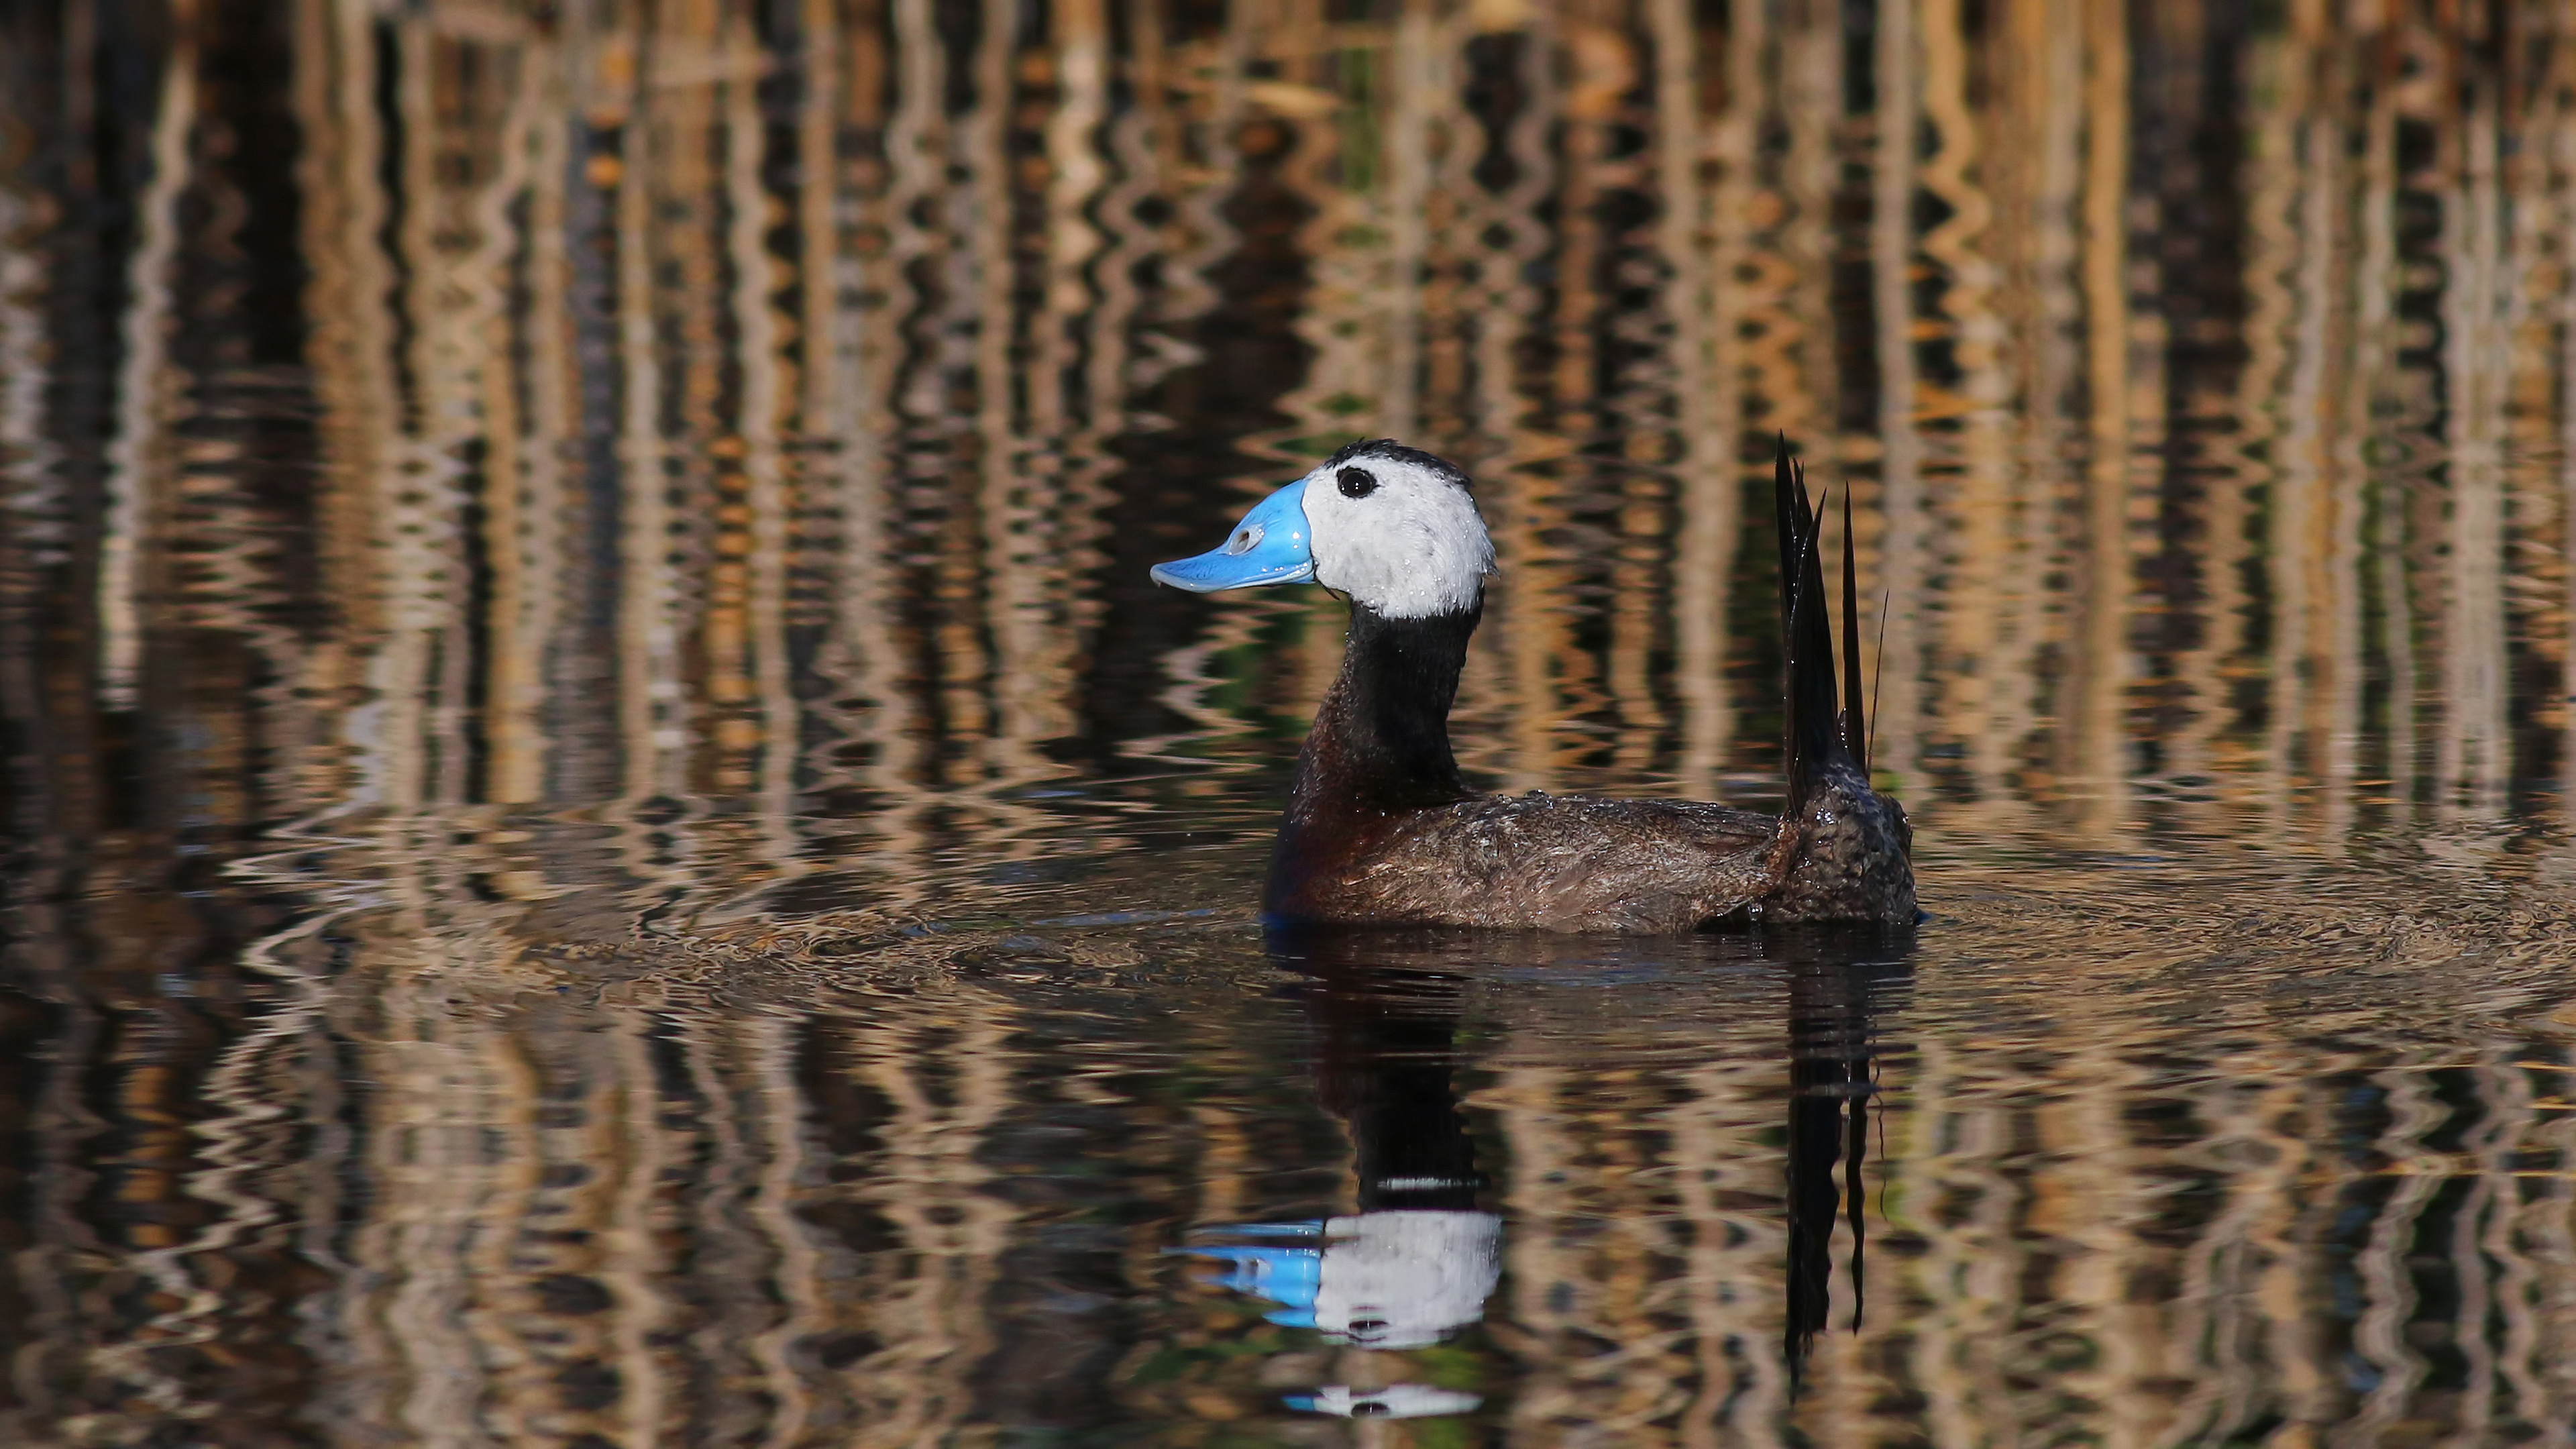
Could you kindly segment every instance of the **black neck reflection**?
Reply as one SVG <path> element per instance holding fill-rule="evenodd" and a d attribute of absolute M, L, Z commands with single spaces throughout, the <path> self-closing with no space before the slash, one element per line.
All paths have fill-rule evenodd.
<path fill-rule="evenodd" d="M 1790 1090 L 1787 1114 L 1787 1296 L 1783 1348 L 1793 1392 L 1799 1387 L 1816 1336 L 1830 1326 L 1832 1303 L 1832 1243 L 1838 1216 L 1847 1217 L 1851 1237 L 1849 1326 L 1858 1331 L 1866 1309 L 1867 1224 L 1864 1175 L 1879 1042 L 1875 1025 L 1898 1004 L 1911 981 L 1911 930 L 1805 928 L 1777 934 L 1765 943 L 1786 969 L 1789 992 L 1788 1043 Z"/>
<path fill-rule="evenodd" d="M 1466 1136 L 1466 1115 L 1458 1111 L 1458 1019 L 1463 981 L 1420 972 L 1331 967 L 1309 999 L 1320 1036 L 1316 1049 L 1316 1092 L 1349 1129 L 1360 1172 L 1360 1213 L 1419 1208 L 1437 1212 L 1472 1212 L 1476 1207 L 1476 1150 Z"/>
<path fill-rule="evenodd" d="M 1359 1210 L 1473 1210 L 1481 1183 L 1454 1079 L 1464 982 L 1460 977 L 1367 964 L 1343 950 L 1328 949 L 1298 962 L 1318 978 L 1308 1000 L 1317 1031 L 1316 1088 L 1324 1106 L 1347 1125 L 1355 1147 Z"/>

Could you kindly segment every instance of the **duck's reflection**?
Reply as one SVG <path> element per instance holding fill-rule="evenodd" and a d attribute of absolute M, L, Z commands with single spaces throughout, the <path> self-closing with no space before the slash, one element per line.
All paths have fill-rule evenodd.
<path fill-rule="evenodd" d="M 1385 937 L 1309 936 L 1274 938 L 1274 956 L 1316 978 L 1307 1000 L 1317 1028 L 1316 1087 L 1325 1105 L 1345 1122 L 1355 1146 L 1358 1213 L 1312 1222 L 1236 1225 L 1210 1230 L 1186 1252 L 1225 1265 L 1216 1282 L 1278 1305 L 1270 1321 L 1314 1329 L 1330 1343 L 1364 1349 L 1397 1350 L 1428 1347 L 1481 1318 L 1500 1277 L 1500 1218 L 1477 1205 L 1482 1185 L 1453 1077 L 1463 981 L 1453 975 L 1388 967 Z M 1329 1384 L 1285 1400 L 1294 1409 L 1348 1416 L 1416 1417 L 1467 1412 L 1482 1403 L 1478 1395 L 1418 1384 L 1399 1383 L 1373 1388 Z"/>
<path fill-rule="evenodd" d="M 1323 1104 L 1346 1124 L 1356 1152 L 1356 1214 L 1288 1223 L 1233 1224 L 1199 1231 L 1182 1251 L 1215 1266 L 1207 1280 L 1273 1304 L 1270 1322 L 1313 1329 L 1331 1344 L 1363 1350 L 1428 1348 L 1480 1320 L 1501 1276 L 1502 1218 L 1478 1205 L 1483 1179 L 1459 1101 L 1457 1041 L 1466 985 L 1483 962 L 1470 937 L 1418 939 L 1396 933 L 1300 933 L 1272 938 L 1273 959 L 1312 978 L 1306 999 L 1316 1028 L 1315 1083 Z M 1863 1313 L 1867 1228 L 1863 1176 L 1881 1019 L 1910 979 L 1911 932 L 1809 930 L 1698 946 L 1784 967 L 1787 980 L 1786 1312 L 1783 1351 L 1791 1384 L 1799 1383 L 1814 1341 L 1833 1317 L 1834 1237 L 1848 1215 L 1850 1323 L 1856 1329 Z M 1397 1382 L 1376 1389 L 1327 1384 L 1284 1400 L 1297 1410 L 1353 1416 L 1412 1417 L 1469 1412 L 1482 1402 L 1474 1393 Z M 1566 962 L 1569 972 L 1603 964 Z"/>

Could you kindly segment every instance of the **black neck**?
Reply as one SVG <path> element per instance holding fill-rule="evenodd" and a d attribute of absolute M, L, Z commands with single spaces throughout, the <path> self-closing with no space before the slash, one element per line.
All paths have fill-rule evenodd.
<path fill-rule="evenodd" d="M 1301 757 L 1292 794 L 1292 815 L 1338 805 L 1366 808 L 1444 803 L 1466 795 L 1449 743 L 1447 724 L 1472 634 L 1481 615 L 1481 599 L 1463 611 L 1426 618 L 1390 619 L 1356 603 L 1340 676 L 1317 717 Z"/>

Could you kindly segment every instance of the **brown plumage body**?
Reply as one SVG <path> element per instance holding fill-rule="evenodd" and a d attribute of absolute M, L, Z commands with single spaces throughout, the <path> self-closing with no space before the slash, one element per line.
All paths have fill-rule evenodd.
<path fill-rule="evenodd" d="M 1902 808 L 1870 787 L 1858 683 L 1846 507 L 1845 670 L 1850 708 L 1836 711 L 1833 651 L 1817 544 L 1820 520 L 1783 445 L 1778 482 L 1788 714 L 1789 808 L 1776 817 L 1704 802 L 1473 794 L 1458 777 L 1445 726 L 1479 608 L 1436 619 L 1384 619 L 1357 605 L 1342 670 L 1301 752 L 1264 902 L 1273 919 L 1288 923 L 1427 924 L 1576 931 L 1679 933 L 1731 917 L 1912 923 L 1918 914 L 1910 865 L 1911 832 Z"/>
<path fill-rule="evenodd" d="M 1322 808 L 1289 826 L 1299 839 L 1281 842 L 1281 885 L 1268 904 L 1284 920 L 1664 933 L 1684 932 L 1761 899 L 1783 883 L 1777 819 L 1704 802 L 1615 800 L 1534 795 L 1473 797 L 1452 804 L 1355 817 L 1349 809 Z"/>

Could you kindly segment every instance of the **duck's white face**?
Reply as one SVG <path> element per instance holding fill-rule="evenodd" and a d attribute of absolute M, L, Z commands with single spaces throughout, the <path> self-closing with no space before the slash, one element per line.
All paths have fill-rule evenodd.
<path fill-rule="evenodd" d="M 1413 450 L 1382 447 L 1319 468 L 1305 479 L 1304 510 L 1311 526 L 1316 580 L 1387 618 L 1422 618 L 1462 612 L 1475 604 L 1494 565 L 1494 549 L 1461 473 L 1435 458 Z"/>
<path fill-rule="evenodd" d="M 1462 612 L 1474 606 L 1494 565 L 1493 547 L 1461 472 L 1430 454 L 1384 441 L 1350 447 L 1251 510 L 1221 549 L 1154 568 L 1156 581 L 1199 592 L 1312 579 L 1386 618 L 1424 618 Z"/>

